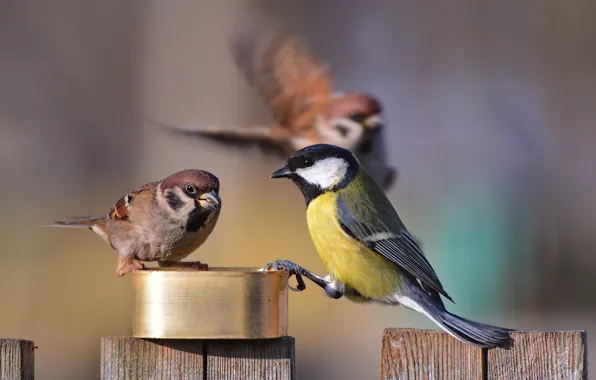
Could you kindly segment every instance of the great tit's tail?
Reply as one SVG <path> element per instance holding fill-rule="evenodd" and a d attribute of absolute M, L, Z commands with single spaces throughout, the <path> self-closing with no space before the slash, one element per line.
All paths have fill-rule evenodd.
<path fill-rule="evenodd" d="M 416 289 L 415 293 L 408 296 L 398 296 L 396 298 L 402 305 L 415 311 L 423 313 L 445 331 L 457 339 L 466 343 L 483 348 L 491 348 L 498 347 L 507 349 L 512 347 L 514 341 L 510 334 L 513 330 L 472 321 L 458 316 L 447 311 L 438 294 L 430 294 L 421 290 L 423 289 Z"/>
<path fill-rule="evenodd" d="M 487 348 L 501 347 L 502 348 L 511 348 L 514 341 L 510 334 L 512 330 L 472 321 L 458 316 L 447 311 L 443 310 L 439 315 L 439 326 L 456 338 L 467 343 L 480 347 Z"/>

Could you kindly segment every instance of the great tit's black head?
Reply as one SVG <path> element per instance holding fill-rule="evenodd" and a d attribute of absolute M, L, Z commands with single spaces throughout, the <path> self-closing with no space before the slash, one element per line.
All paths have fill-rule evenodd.
<path fill-rule="evenodd" d="M 306 147 L 294 153 L 287 161 L 286 165 L 272 174 L 271 178 L 290 178 L 300 189 L 308 202 L 323 192 L 336 190 L 344 187 L 351 182 L 356 175 L 360 166 L 358 161 L 352 152 L 348 150 L 334 145 L 326 144 L 318 144 Z"/>

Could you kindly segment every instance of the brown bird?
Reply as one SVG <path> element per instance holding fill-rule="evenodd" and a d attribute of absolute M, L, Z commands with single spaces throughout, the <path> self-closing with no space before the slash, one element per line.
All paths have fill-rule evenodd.
<path fill-rule="evenodd" d="M 311 52 L 299 36 L 284 32 L 281 28 L 270 26 L 264 29 L 262 23 L 253 22 L 232 35 L 231 53 L 239 70 L 265 101 L 276 123 L 271 125 L 244 127 L 223 127 L 217 126 L 203 127 L 167 125 L 160 122 L 156 123 L 176 131 L 205 136 L 233 143 L 252 142 L 267 143 L 281 149 L 280 154 L 289 155 L 304 147 L 320 143 L 333 144 L 353 151 L 378 184 L 387 189 L 391 186 L 396 176 L 396 170 L 387 166 L 385 148 L 381 133 L 384 123 L 381 113 L 381 103 L 373 96 L 364 92 L 337 93 L 333 91 L 333 79 L 329 71 Z"/>
<path fill-rule="evenodd" d="M 54 222 L 53 227 L 89 228 L 99 235 L 119 253 L 117 272 L 119 277 L 132 270 L 145 268 L 141 261 L 156 262 L 161 266 L 192 266 L 198 269 L 207 269 L 207 264 L 191 262 L 179 263 L 204 243 L 213 230 L 217 222 L 221 208 L 221 201 L 219 195 L 219 180 L 215 175 L 203 170 L 189 169 L 175 173 L 160 181 L 149 183 L 120 198 L 105 216 L 78 217 Z"/>

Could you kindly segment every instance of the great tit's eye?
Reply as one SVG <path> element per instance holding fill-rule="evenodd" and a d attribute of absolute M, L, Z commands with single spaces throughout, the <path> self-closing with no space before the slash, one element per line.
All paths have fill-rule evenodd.
<path fill-rule="evenodd" d="M 195 186 L 191 184 L 187 184 L 185 188 L 185 192 L 190 195 L 196 195 L 197 192 Z"/>
<path fill-rule="evenodd" d="M 314 159 L 313 161 L 312 157 L 305 157 L 303 160 L 303 166 L 305 167 L 309 167 L 313 165 L 314 163 Z"/>

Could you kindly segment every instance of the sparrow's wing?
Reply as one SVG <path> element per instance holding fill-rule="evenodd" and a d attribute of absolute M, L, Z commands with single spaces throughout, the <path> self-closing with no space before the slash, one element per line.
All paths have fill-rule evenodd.
<path fill-rule="evenodd" d="M 112 207 L 107 214 L 107 219 L 115 221 L 129 221 L 130 215 L 130 207 L 134 202 L 135 198 L 143 195 L 154 190 L 160 182 L 152 182 L 134 190 L 128 194 L 119 199 Z"/>
<path fill-rule="evenodd" d="M 353 190 L 346 188 L 339 191 L 337 200 L 338 220 L 342 229 L 349 235 L 360 242 L 373 251 L 393 262 L 418 279 L 424 287 L 437 291 L 453 302 L 451 298 L 444 289 L 434 270 L 413 238 L 404 226 L 392 205 L 383 192 L 369 178 L 371 185 L 360 180 Z"/>
<path fill-rule="evenodd" d="M 332 77 L 322 63 L 314 57 L 304 41 L 298 36 L 284 33 L 281 28 L 268 25 L 269 29 L 263 30 L 262 25 L 248 25 L 238 30 L 231 39 L 230 49 L 237 66 L 251 85 L 256 88 L 261 96 L 266 102 L 273 115 L 274 119 L 282 126 L 287 128 L 296 127 L 295 119 L 312 104 L 326 104 L 332 97 Z"/>
<path fill-rule="evenodd" d="M 291 136 L 288 130 L 276 125 L 263 125 L 246 127 L 236 126 L 211 126 L 203 127 L 195 125 L 175 125 L 166 123 L 152 119 L 147 119 L 152 123 L 176 133 L 197 136 L 207 137 L 215 141 L 227 144 L 239 145 L 259 143 L 265 151 L 274 151 L 279 154 L 286 155 L 287 153 L 280 148 L 280 144 L 284 144 L 289 140 Z"/>

